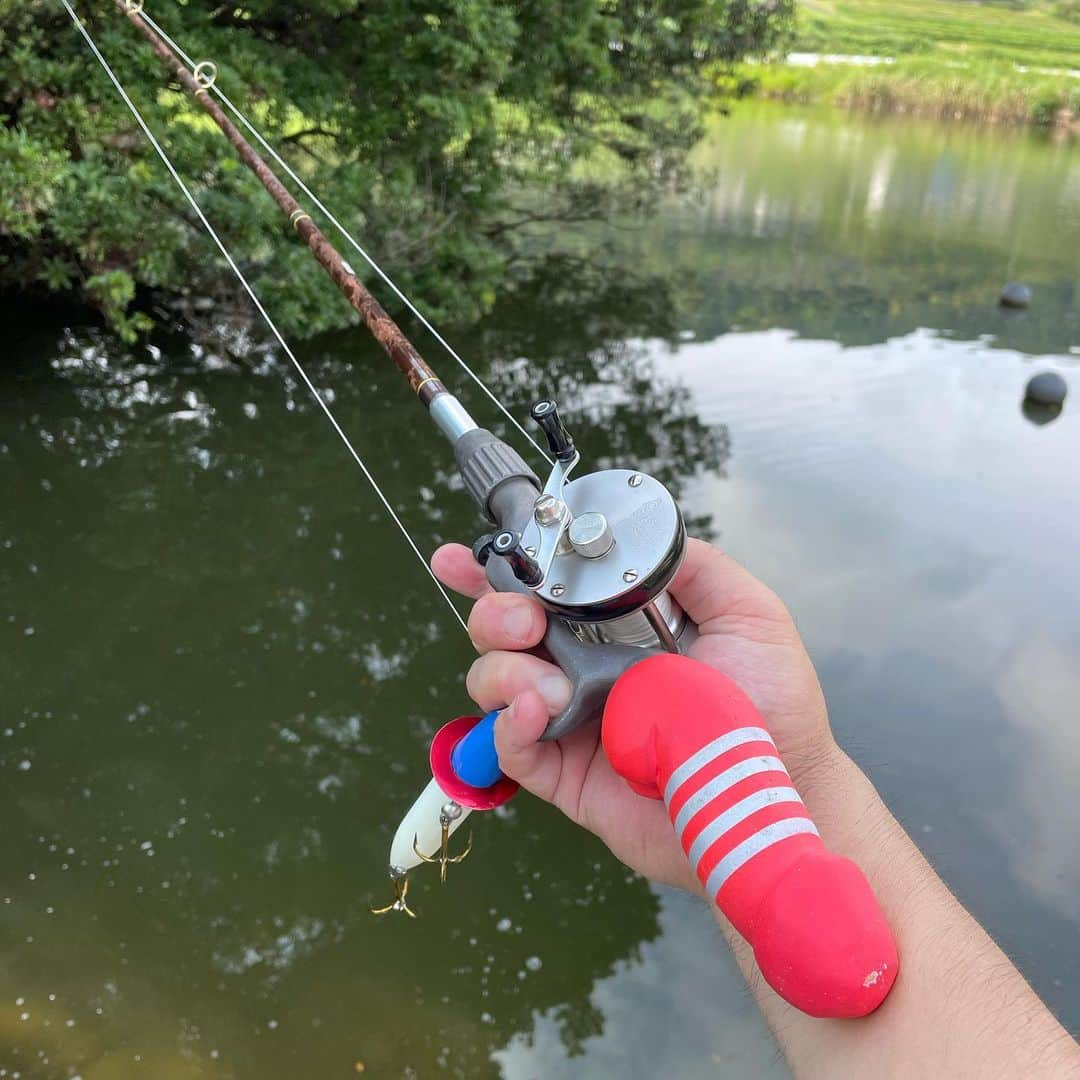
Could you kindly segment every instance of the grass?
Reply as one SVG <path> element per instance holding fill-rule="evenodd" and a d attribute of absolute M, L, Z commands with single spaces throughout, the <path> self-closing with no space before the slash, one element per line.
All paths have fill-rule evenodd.
<path fill-rule="evenodd" d="M 791 52 L 890 58 L 891 62 L 868 66 L 843 62 L 801 66 L 780 62 L 755 68 L 748 74 L 760 92 L 787 100 L 822 101 L 880 111 L 906 111 L 993 122 L 1076 125 L 1080 105 L 1080 4 L 1070 0 L 1041 3 L 974 2 L 965 0 L 805 0 L 800 4 L 797 34 Z"/>

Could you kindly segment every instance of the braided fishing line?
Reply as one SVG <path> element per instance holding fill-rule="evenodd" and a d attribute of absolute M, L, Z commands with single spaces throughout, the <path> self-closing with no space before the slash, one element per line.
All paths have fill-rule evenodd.
<path fill-rule="evenodd" d="M 551 464 L 550 457 L 496 395 L 368 252 L 306 184 L 216 83 L 213 79 L 205 87 L 212 91 L 342 236 L 431 334 L 444 350 L 448 353 L 544 460 Z M 179 55 L 194 73 L 201 67 L 142 7 L 139 13 L 141 18 Z"/>
<path fill-rule="evenodd" d="M 146 137 L 242 286 L 312 396 L 324 413 L 392 519 L 440 593 L 457 621 L 468 635 L 468 627 L 447 591 L 435 575 L 423 554 L 356 449 L 258 297 L 150 128 L 68 0 L 60 1 Z"/>

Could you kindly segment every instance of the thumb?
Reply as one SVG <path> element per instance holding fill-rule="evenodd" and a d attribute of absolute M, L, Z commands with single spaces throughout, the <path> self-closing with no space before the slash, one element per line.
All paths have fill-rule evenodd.
<path fill-rule="evenodd" d="M 536 796 L 550 802 L 556 789 L 561 770 L 561 750 L 556 742 L 538 742 L 549 721 L 548 706 L 536 691 L 530 689 L 519 693 L 497 719 L 495 726 L 495 745 L 502 771 Z"/>

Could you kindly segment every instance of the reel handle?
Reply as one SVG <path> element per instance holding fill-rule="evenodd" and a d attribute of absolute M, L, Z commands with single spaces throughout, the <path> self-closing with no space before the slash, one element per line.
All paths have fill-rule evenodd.
<path fill-rule="evenodd" d="M 602 742 L 609 761 L 639 795 L 664 800 L 681 845 L 707 894 L 751 945 L 760 970 L 774 991 L 797 1008 L 816 1017 L 860 1017 L 879 1007 L 898 975 L 898 956 L 893 936 L 866 878 L 854 863 L 826 850 L 755 707 L 734 682 L 716 670 L 684 656 L 665 654 L 646 658 L 617 679 L 603 714 Z"/>

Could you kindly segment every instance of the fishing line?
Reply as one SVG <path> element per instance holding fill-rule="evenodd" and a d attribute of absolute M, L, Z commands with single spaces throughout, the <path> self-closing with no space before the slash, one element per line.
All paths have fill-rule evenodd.
<path fill-rule="evenodd" d="M 296 370 L 305 385 L 328 419 L 388 513 L 442 596 L 457 621 L 468 635 L 468 627 L 449 594 L 436 576 L 403 522 L 337 420 L 332 411 L 281 333 L 171 161 L 74 10 L 68 0 L 59 0 L 135 119 L 139 126 L 201 222 Z"/>
<path fill-rule="evenodd" d="M 344 238 L 484 393 L 545 461 L 551 464 L 551 459 L 530 434 L 495 394 L 358 241 L 339 221 L 223 91 L 212 80 L 207 87 L 212 91 Z M 155 31 L 184 61 L 195 74 L 200 65 L 142 8 L 139 12 L 141 19 Z"/>

